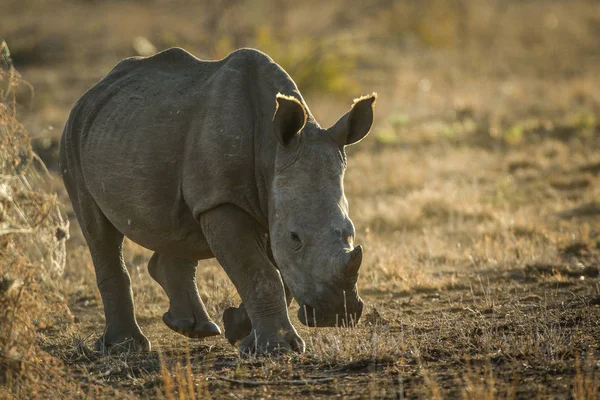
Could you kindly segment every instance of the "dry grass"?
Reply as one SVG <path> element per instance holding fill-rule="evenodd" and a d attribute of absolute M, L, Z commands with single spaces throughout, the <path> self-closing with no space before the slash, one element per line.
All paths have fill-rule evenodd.
<path fill-rule="evenodd" d="M 41 333 L 55 331 L 70 332 L 73 317 L 64 298 L 64 292 L 60 279 L 64 269 L 66 254 L 65 243 L 68 236 L 68 225 L 58 207 L 56 196 L 41 189 L 48 172 L 32 151 L 26 131 L 16 118 L 15 99 L 15 89 L 24 83 L 18 73 L 11 69 L 0 72 L 0 122 L 0 354 L 0 397 L 14 396 L 18 398 L 47 397 L 60 396 L 65 389 L 81 394 L 81 385 L 58 360 L 42 350 L 38 340 Z M 9 54 L 3 42 L 0 47 L 1 54 Z"/>
<path fill-rule="evenodd" d="M 141 8 L 138 3 L 33 2 L 10 0 L 0 14 L 15 16 L 2 21 L 20 71 L 35 85 L 36 95 L 25 85 L 10 92 L 18 102 L 4 102 L 0 124 L 2 131 L 2 191 L 0 301 L 9 312 L 0 316 L 0 366 L 10 366 L 0 389 L 0 396 L 35 397 L 70 392 L 74 397 L 245 398 L 337 397 L 358 398 L 461 398 L 465 399 L 598 398 L 600 294 L 600 99 L 597 92 L 599 5 L 591 1 L 518 2 L 440 1 L 370 1 L 342 6 L 342 2 L 237 1 L 220 4 L 160 2 Z M 57 138 L 72 103 L 119 59 L 134 53 L 134 39 L 141 36 L 158 49 L 178 44 L 203 57 L 220 56 L 236 46 L 259 46 L 282 62 L 298 80 L 316 117 L 326 126 L 350 104 L 327 94 L 379 91 L 376 125 L 371 137 L 349 152 L 346 191 L 359 242 L 366 248 L 359 286 L 367 305 L 362 322 L 353 329 L 329 328 L 310 330 L 292 318 L 308 345 L 306 354 L 243 359 L 220 337 L 199 342 L 185 339 L 168 330 L 160 320 L 169 300 L 145 269 L 152 253 L 126 240 L 125 261 L 132 275 L 138 320 L 156 350 L 148 354 L 98 354 L 89 348 L 103 328 L 102 307 L 90 258 L 54 168 Z M 212 317 L 219 322 L 225 308 L 240 301 L 231 284 L 215 260 L 201 261 L 197 279 L 201 295 Z M 61 202 L 72 224 L 63 277 L 47 278 L 61 269 L 64 239 L 56 237 L 55 225 L 64 224 L 55 206 Z M 35 149 L 51 168 L 50 175 L 34 160 L 23 128 L 16 116 L 33 132 Z M 31 12 L 19 14 L 20 7 L 30 7 Z"/>

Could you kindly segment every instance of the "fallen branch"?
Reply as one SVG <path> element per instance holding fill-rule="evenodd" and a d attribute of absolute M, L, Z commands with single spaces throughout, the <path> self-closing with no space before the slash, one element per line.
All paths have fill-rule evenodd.
<path fill-rule="evenodd" d="M 283 380 L 265 381 L 261 381 L 239 380 L 230 378 L 222 377 L 210 377 L 210 379 L 217 380 L 221 380 L 241 385 L 252 386 L 275 385 L 306 385 L 317 384 L 321 383 L 330 382 L 334 380 L 334 378 L 323 378 L 304 380 Z"/>

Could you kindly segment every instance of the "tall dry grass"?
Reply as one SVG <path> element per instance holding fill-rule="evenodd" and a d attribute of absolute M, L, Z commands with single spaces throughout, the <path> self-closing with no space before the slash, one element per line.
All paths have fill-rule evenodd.
<path fill-rule="evenodd" d="M 6 43 L 0 43 L 0 50 L 6 68 L 0 71 L 0 397 L 30 398 L 47 396 L 56 391 L 57 381 L 66 386 L 64 371 L 57 367 L 60 363 L 41 349 L 36 340 L 36 333 L 42 330 L 68 326 L 73 318 L 62 295 L 59 278 L 64 268 L 66 255 L 65 242 L 68 235 L 68 226 L 57 204 L 56 195 L 43 190 L 47 172 L 43 164 L 32 152 L 27 133 L 17 118 L 16 88 L 26 84 L 10 63 L 10 56 Z"/>

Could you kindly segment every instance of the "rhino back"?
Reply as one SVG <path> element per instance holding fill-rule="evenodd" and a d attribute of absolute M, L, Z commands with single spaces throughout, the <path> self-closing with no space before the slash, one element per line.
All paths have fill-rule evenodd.
<path fill-rule="evenodd" d="M 124 60 L 82 98 L 72 113 L 69 146 L 76 156 L 86 188 L 107 217 L 120 231 L 133 240 L 153 250 L 182 247 L 182 252 L 202 235 L 194 218 L 199 213 L 223 203 L 233 203 L 261 219 L 260 201 L 255 182 L 254 133 L 258 126 L 256 86 L 260 77 L 252 66 L 256 54 L 249 52 L 231 55 L 224 60 L 212 62 L 201 61 L 181 49 L 171 49 L 149 58 Z"/>

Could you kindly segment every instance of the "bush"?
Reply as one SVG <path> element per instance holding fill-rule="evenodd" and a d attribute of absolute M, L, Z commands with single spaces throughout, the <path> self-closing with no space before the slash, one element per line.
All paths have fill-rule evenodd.
<path fill-rule="evenodd" d="M 42 350 L 36 340 L 36 332 L 57 325 L 69 325 L 73 318 L 61 293 L 59 278 L 63 272 L 66 258 L 65 243 L 68 233 L 68 223 L 64 220 L 57 203 L 56 195 L 42 190 L 47 174 L 44 165 L 32 152 L 28 137 L 23 125 L 18 122 L 14 95 L 16 87 L 24 84 L 19 75 L 10 64 L 8 49 L 5 43 L 0 43 L 0 50 L 6 69 L 0 71 L 0 397 L 11 395 L 30 398 L 60 393 L 56 386 L 69 384 L 63 378 L 63 371 L 56 367 L 61 363 Z"/>

